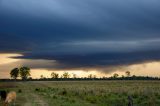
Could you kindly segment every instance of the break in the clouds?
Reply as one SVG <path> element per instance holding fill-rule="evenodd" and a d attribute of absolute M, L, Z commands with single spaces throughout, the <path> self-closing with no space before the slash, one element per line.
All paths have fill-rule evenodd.
<path fill-rule="evenodd" d="M 125 64 L 130 64 L 140 62 L 158 60 L 160 59 L 159 52 L 160 54 L 160 19 L 160 1 L 158 0 L 89 0 L 81 0 L 79 1 L 71 0 L 13 0 L 0 0 L 0 52 L 9 53 L 20 53 L 24 55 L 16 58 L 39 59 L 57 60 L 55 61 L 62 65 L 57 66 L 53 65 L 53 68 L 71 68 L 90 67 Z M 35 65 L 37 68 L 42 66 Z M 48 68 L 45 65 L 44 68 Z"/>

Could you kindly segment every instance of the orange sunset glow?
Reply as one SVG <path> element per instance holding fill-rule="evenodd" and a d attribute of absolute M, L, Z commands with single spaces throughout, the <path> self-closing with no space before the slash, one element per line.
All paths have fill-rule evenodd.
<path fill-rule="evenodd" d="M 105 71 L 102 71 L 101 68 L 96 68 L 98 67 L 92 68 L 94 67 L 90 68 L 89 67 L 84 69 L 73 69 L 57 70 L 53 69 L 37 68 L 31 68 L 31 77 L 34 78 L 40 78 L 41 74 L 42 75 L 47 78 L 49 78 L 51 77 L 51 73 L 54 72 L 59 73 L 59 75 L 61 75 L 65 72 L 69 72 L 69 73 L 71 76 L 71 78 L 73 74 L 76 74 L 78 78 L 85 77 L 86 77 L 90 74 L 96 75 L 96 77 L 109 77 L 113 75 L 114 73 L 118 73 L 120 76 L 123 75 L 124 75 L 125 71 L 129 70 L 130 71 L 132 75 L 143 76 L 154 76 L 159 77 L 160 75 L 160 62 L 156 61 L 154 62 L 148 62 L 137 64 L 128 65 L 124 66 L 119 66 L 122 68 L 115 68 L 116 66 L 113 67 L 113 66 L 108 69 L 107 66 Z M 0 54 L 0 58 L 2 62 L 0 64 L 0 78 L 10 78 L 9 71 L 10 73 L 10 70 L 16 67 L 18 67 L 31 61 L 33 61 L 33 64 L 29 64 L 30 66 L 28 67 L 32 67 L 32 65 L 39 64 L 44 64 L 51 65 L 55 64 L 56 66 L 56 63 L 51 62 L 53 61 L 45 60 L 41 60 L 17 59 L 11 57 L 19 56 L 23 56 L 20 54 Z M 112 71 L 109 70 L 112 69 Z M 118 65 L 117 67 L 119 67 Z"/>

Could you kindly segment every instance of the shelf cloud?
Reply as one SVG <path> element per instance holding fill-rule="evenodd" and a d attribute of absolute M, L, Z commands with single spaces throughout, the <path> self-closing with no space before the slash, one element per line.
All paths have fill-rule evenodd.
<path fill-rule="evenodd" d="M 52 62 L 48 65 L 30 64 L 33 68 L 65 69 L 76 69 L 88 67 L 98 67 L 118 65 L 123 65 L 132 64 L 149 61 L 159 61 L 160 57 L 160 46 L 159 48 L 160 42 L 160 1 L 156 0 L 136 0 L 132 1 L 120 0 L 122 1 L 116 0 L 83 0 L 79 1 L 71 0 L 28 0 L 27 1 L 21 0 L 0 0 L 0 53 L 16 53 L 24 55 L 11 58 L 26 59 L 45 60 L 50 61 L 56 61 L 57 65 L 52 65 L 51 66 Z M 23 63 L 29 65 L 31 62 Z"/>

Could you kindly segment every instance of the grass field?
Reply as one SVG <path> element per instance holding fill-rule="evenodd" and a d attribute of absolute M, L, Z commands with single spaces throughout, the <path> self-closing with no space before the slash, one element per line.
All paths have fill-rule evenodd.
<path fill-rule="evenodd" d="M 57 82 L 51 81 L 53 82 L 0 82 L 0 90 L 15 91 L 17 92 L 17 97 L 16 106 L 127 106 L 128 102 L 128 96 L 131 96 L 133 100 L 134 106 L 160 106 L 160 81 L 67 81 Z M 19 90 L 23 91 L 19 94 L 18 92 Z M 1 106 L 2 105 L 2 101 L 1 100 L 0 105 Z"/>

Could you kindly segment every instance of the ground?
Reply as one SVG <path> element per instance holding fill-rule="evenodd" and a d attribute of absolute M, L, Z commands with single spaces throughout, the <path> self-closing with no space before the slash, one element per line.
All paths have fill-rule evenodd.
<path fill-rule="evenodd" d="M 17 95 L 16 106 L 127 106 L 129 101 L 128 98 L 130 96 L 133 101 L 134 106 L 159 106 L 160 104 L 160 81 L 58 81 L 54 81 L 42 82 L 39 81 L 35 82 L 0 82 L 0 90 L 12 91 L 16 91 Z M 1 106 L 2 105 L 2 101 L 1 100 L 0 105 Z M 23 91 L 21 92 L 18 91 Z"/>

